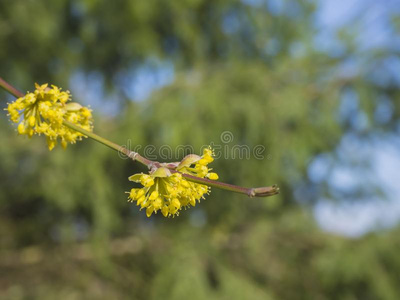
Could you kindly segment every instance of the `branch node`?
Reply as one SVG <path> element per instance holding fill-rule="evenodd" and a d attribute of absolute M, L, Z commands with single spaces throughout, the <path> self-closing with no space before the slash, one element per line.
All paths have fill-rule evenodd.
<path fill-rule="evenodd" d="M 134 161 L 136 161 L 136 159 L 138 155 L 138 153 L 133 151 L 130 151 L 129 155 L 127 156 Z"/>

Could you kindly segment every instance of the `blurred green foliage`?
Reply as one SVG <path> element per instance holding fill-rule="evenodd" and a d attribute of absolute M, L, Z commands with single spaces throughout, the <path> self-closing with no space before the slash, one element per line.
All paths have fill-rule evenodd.
<path fill-rule="evenodd" d="M 0 299 L 342 299 L 400 299 L 398 284 L 400 264 L 396 250 L 399 246 L 398 229 L 353 240 L 327 234 L 320 231 L 314 222 L 310 207 L 324 195 L 340 201 L 340 191 L 332 191 L 324 180 L 316 182 L 308 177 L 308 164 L 318 155 L 332 152 L 345 134 L 365 137 L 379 131 L 394 132 L 400 111 L 397 85 L 391 81 L 382 84 L 371 79 L 371 71 L 393 52 L 389 49 L 361 52 L 345 39 L 346 52 L 336 55 L 316 51 L 311 43 L 316 32 L 313 23 L 315 2 L 307 1 L 284 1 L 283 13 L 278 13 L 257 1 L 197 0 L 173 1 L 135 1 L 59 0 L 55 1 L 3 0 L 0 4 L 0 75 L 22 90 L 32 89 L 34 82 L 50 82 L 67 88 L 74 73 L 100 74 L 104 81 L 104 95 L 115 95 L 120 109 L 116 117 L 98 114 L 95 123 L 96 132 L 122 145 L 154 145 L 157 149 L 168 144 L 173 150 L 180 145 L 191 145 L 198 153 L 202 145 L 222 146 L 221 157 L 212 164 L 223 181 L 246 186 L 261 186 L 278 183 L 282 192 L 279 196 L 263 199 L 253 199 L 214 189 L 208 199 L 174 219 L 165 219 L 158 215 L 149 219 L 133 205 L 127 203 L 125 194 L 132 186 L 127 177 L 143 168 L 88 139 L 65 150 L 56 149 L 49 153 L 43 139 L 36 137 L 30 140 L 18 136 L 3 113 L 0 128 Z M 173 62 L 176 76 L 172 84 L 153 93 L 150 99 L 141 102 L 129 101 L 133 97 L 125 90 L 127 76 L 152 57 Z M 360 129 L 354 125 L 354 115 L 339 116 L 342 95 L 350 91 L 357 94 L 361 111 L 366 115 L 368 127 Z M 236 145 L 265 146 L 264 159 L 240 159 L 229 153 Z M 354 76 L 338 76 L 338 70 L 342 63 L 355 56 L 365 60 L 364 71 Z M 391 118 L 384 123 L 374 118 L 379 102 L 375 100 L 384 96 L 392 104 Z M 221 140 L 221 134 L 229 131 L 234 139 L 228 143 Z M 92 108 L 99 111 L 111 100 L 103 100 Z M 294 44 L 303 48 L 301 56 L 293 54 Z M 3 106 L 10 97 L 2 92 Z M 376 191 L 373 186 L 358 193 Z"/>

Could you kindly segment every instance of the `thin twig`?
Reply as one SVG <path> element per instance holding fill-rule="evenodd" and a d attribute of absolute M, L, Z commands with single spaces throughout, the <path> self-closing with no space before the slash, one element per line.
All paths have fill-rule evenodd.
<path fill-rule="evenodd" d="M 265 197 L 275 195 L 279 193 L 279 188 L 275 185 L 267 187 L 251 188 L 247 188 L 221 182 L 198 177 L 187 174 L 181 173 L 183 177 L 189 181 L 233 192 L 244 194 L 250 197 Z M 63 121 L 64 125 L 108 147 L 126 155 L 133 160 L 138 162 L 150 168 L 153 167 L 159 167 L 162 165 L 158 162 L 147 159 L 139 154 L 124 147 L 110 141 L 92 132 L 86 130 L 68 121 Z M 0 77 L 0 87 L 1 87 L 8 92 L 18 98 L 24 96 L 24 94 L 9 84 Z M 170 172 L 179 172 L 173 169 L 172 168 Z"/>

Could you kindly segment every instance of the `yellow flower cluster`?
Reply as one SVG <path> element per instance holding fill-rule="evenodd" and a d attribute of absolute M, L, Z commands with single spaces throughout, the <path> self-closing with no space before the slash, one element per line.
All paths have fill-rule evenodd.
<path fill-rule="evenodd" d="M 160 210 L 165 217 L 179 215 L 179 211 L 183 208 L 196 205 L 196 201 L 203 199 L 205 194 L 209 194 L 210 190 L 208 186 L 188 181 L 183 177 L 181 173 L 188 174 L 198 177 L 207 178 L 214 180 L 218 180 L 218 175 L 210 170 L 207 165 L 213 161 L 212 149 L 204 149 L 203 156 L 193 155 L 188 155 L 176 166 L 176 172 L 171 172 L 171 170 L 165 167 L 161 167 L 149 174 L 145 174 L 141 173 L 130 176 L 129 180 L 142 184 L 143 188 L 132 188 L 129 194 L 129 201 L 136 201 L 137 205 L 141 207 L 141 209 L 146 208 L 146 215 L 148 217 Z"/>
<path fill-rule="evenodd" d="M 59 138 L 63 148 L 66 148 L 68 143 L 74 143 L 78 140 L 81 140 L 84 135 L 63 125 L 63 121 L 68 121 L 75 124 L 84 129 L 89 131 L 93 130 L 91 109 L 83 107 L 79 104 L 74 102 L 70 102 L 70 95 L 69 91 L 61 91 L 61 89 L 53 85 L 49 88 L 47 83 L 42 85 L 35 84 L 36 89 L 33 93 L 29 93 L 13 102 L 8 104 L 7 110 L 11 121 L 19 124 L 17 128 L 19 134 L 31 137 L 35 134 L 45 134 L 49 150 L 53 150 Z"/>

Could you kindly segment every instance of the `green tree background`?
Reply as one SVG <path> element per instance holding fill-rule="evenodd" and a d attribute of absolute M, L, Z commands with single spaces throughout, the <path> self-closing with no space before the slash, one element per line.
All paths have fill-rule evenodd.
<path fill-rule="evenodd" d="M 124 192 L 132 188 L 127 176 L 145 169 L 90 140 L 86 140 L 65 150 L 56 149 L 49 153 L 42 138 L 25 139 L 18 136 L 3 112 L 0 120 L 0 299 L 399 299 L 400 260 L 397 251 L 400 245 L 399 228 L 382 230 L 354 239 L 323 232 L 314 221 L 312 209 L 323 197 L 342 202 L 385 196 L 374 176 L 360 176 L 362 183 L 346 190 L 331 186 L 328 175 L 314 181 L 309 172 L 310 163 L 322 154 L 330 159 L 332 165 L 345 164 L 366 173 L 371 169 L 371 159 L 345 160 L 336 151 L 344 137 L 348 136 L 364 145 L 381 136 L 398 134 L 400 110 L 398 79 L 387 68 L 388 61 L 398 59 L 399 49 L 394 42 L 400 30 L 398 10 L 393 9 L 387 20 L 394 43 L 380 47 L 361 47 L 358 36 L 363 33 L 362 24 L 356 22 L 339 30 L 334 38 L 341 47 L 322 49 L 315 39 L 319 32 L 315 17 L 320 3 L 312 1 L 162 0 L 133 1 L 65 0 L 50 1 L 2 0 L 0 4 L 0 75 L 21 90 L 32 90 L 34 82 L 49 82 L 72 90 L 75 100 L 92 106 L 96 113 L 95 131 L 123 145 L 154 145 L 158 150 L 162 146 L 192 145 L 195 150 L 210 143 L 232 148 L 236 145 L 265 146 L 264 159 L 239 159 L 225 152 L 213 165 L 223 181 L 246 186 L 262 186 L 277 183 L 282 190 L 279 196 L 263 199 L 253 199 L 214 189 L 208 199 L 174 219 L 166 219 L 159 215 L 149 219 L 132 204 L 127 203 Z M 390 107 L 390 116 L 383 121 L 376 116 L 383 102 Z M 352 108 L 345 104 L 348 94 L 356 95 L 358 106 Z M 221 134 L 228 130 L 234 139 L 226 144 L 221 140 Z M 2 107 L 13 98 L 1 91 Z M 358 72 L 346 72 L 349 62 L 356 63 Z M 147 98 L 138 92 L 157 86 Z M 361 115 L 366 121 L 362 127 L 357 120 Z M 160 72 L 173 73 L 164 80 Z"/>

